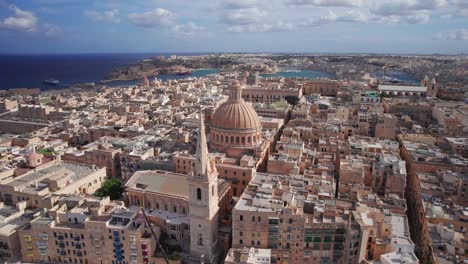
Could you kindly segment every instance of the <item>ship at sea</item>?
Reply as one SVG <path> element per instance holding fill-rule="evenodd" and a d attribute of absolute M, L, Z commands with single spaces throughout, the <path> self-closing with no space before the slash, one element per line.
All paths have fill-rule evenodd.
<path fill-rule="evenodd" d="M 186 71 L 182 72 L 179 72 L 175 74 L 178 75 L 180 76 L 183 75 L 191 75 L 192 73 L 192 71 Z"/>
<path fill-rule="evenodd" d="M 52 86 L 56 86 L 60 85 L 60 81 L 55 79 L 46 79 L 48 80 L 44 80 L 43 83 L 44 84 Z"/>

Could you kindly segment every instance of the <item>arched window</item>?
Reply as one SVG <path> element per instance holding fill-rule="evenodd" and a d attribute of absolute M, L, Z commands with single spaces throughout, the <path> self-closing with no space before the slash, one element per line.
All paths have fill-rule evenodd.
<path fill-rule="evenodd" d="M 216 140 L 218 143 L 219 139 L 219 135 L 216 135 Z"/>
<path fill-rule="evenodd" d="M 229 143 L 229 139 L 228 136 L 225 136 L 225 143 Z"/>
<path fill-rule="evenodd" d="M 201 200 L 202 198 L 202 192 L 200 188 L 197 188 L 197 200 Z"/>
<path fill-rule="evenodd" d="M 212 185 L 212 196 L 214 196 L 214 185 Z"/>
<path fill-rule="evenodd" d="M 235 137 L 231 136 L 231 143 L 234 143 L 234 138 Z"/>
<path fill-rule="evenodd" d="M 236 143 L 239 143 L 239 137 L 236 137 Z"/>
<path fill-rule="evenodd" d="M 248 137 L 247 138 L 247 143 L 251 143 L 251 136 L 250 136 Z"/>
<path fill-rule="evenodd" d="M 202 246 L 203 244 L 203 239 L 201 234 L 199 234 L 199 236 L 198 245 Z"/>
<path fill-rule="evenodd" d="M 245 137 L 242 137 L 241 139 L 241 143 L 243 143 L 244 145 L 245 141 Z"/>

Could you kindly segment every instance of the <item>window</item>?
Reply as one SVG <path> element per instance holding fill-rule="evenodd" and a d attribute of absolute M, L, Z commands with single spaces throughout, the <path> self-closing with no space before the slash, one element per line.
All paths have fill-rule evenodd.
<path fill-rule="evenodd" d="M 241 244 L 243 244 L 243 240 L 241 238 L 239 241 L 239 244 L 243 245 Z"/>
<path fill-rule="evenodd" d="M 261 217 L 259 215 L 257 218 L 258 222 L 261 222 Z"/>
<path fill-rule="evenodd" d="M 201 200 L 202 198 L 202 192 L 200 188 L 197 188 L 197 200 Z"/>
<path fill-rule="evenodd" d="M 255 216 L 252 216 L 252 222 L 255 222 Z"/>
<path fill-rule="evenodd" d="M 243 215 L 240 215 L 240 216 L 239 220 L 242 221 L 243 221 Z"/>

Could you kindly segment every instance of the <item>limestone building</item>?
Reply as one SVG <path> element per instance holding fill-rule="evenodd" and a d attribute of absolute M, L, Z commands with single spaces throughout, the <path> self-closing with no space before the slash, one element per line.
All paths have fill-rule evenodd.
<path fill-rule="evenodd" d="M 188 175 L 161 171 L 138 171 L 126 182 L 126 202 L 131 205 L 144 206 L 148 211 L 148 218 L 172 238 L 181 242 L 185 250 L 190 252 L 189 260 L 193 262 L 199 262 L 203 259 L 204 263 L 215 263 L 221 256 L 222 248 L 218 241 L 218 224 L 224 217 L 226 212 L 229 208 L 229 202 L 231 198 L 229 184 L 223 180 L 219 180 L 214 157 L 209 155 L 203 118 L 200 119 L 196 152 L 193 168 Z"/>
<path fill-rule="evenodd" d="M 108 198 L 102 200 L 90 198 L 84 199 L 76 197 L 68 197 L 49 210 L 46 215 L 37 216 L 26 226 L 18 231 L 21 244 L 21 253 L 23 261 L 30 262 L 98 264 L 103 263 L 154 263 L 156 242 L 138 208 L 125 208 L 122 202 L 110 202 Z"/>
<path fill-rule="evenodd" d="M 270 140 L 263 136 L 262 125 L 258 116 L 253 107 L 242 99 L 242 88 L 238 82 L 231 86 L 229 99 L 217 108 L 211 118 L 209 142 L 210 150 L 214 152 L 216 168 L 220 177 L 230 182 L 235 197 L 239 196 L 246 187 L 257 168 L 261 170 L 266 168 L 266 161 L 270 148 Z M 195 165 L 195 159 L 193 155 L 178 152 L 174 154 L 173 159 L 174 164 L 177 173 L 183 173 L 190 174 Z"/>

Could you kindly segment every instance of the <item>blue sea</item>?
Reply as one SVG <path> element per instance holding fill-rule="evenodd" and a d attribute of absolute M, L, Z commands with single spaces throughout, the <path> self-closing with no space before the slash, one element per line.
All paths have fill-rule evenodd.
<path fill-rule="evenodd" d="M 104 79 L 106 75 L 114 69 L 124 67 L 138 62 L 146 58 L 150 58 L 156 56 L 189 55 L 194 56 L 206 54 L 202 53 L 177 53 L 173 54 L 165 53 L 135 53 L 131 54 L 59 54 L 53 55 L 49 54 L 39 55 L 0 55 L 0 90 L 12 88 L 39 88 L 44 89 L 57 88 L 43 84 L 43 80 L 56 79 L 65 85 L 71 85 L 79 83 L 95 82 L 96 83 Z M 273 74 L 262 74 L 261 77 L 277 77 L 334 78 L 325 72 L 305 70 L 300 71 L 283 71 Z M 395 71 L 390 71 L 387 75 L 392 78 L 405 81 L 410 83 L 417 84 L 418 80 L 403 72 Z M 194 71 L 191 77 L 198 77 L 219 72 L 217 69 L 204 69 Z M 131 81 L 114 81 L 106 84 L 110 86 L 127 85 L 132 85 L 136 83 L 141 83 L 141 80 L 133 80 Z M 160 75 L 156 77 L 163 80 L 185 78 L 189 76 L 165 75 Z M 155 76 L 147 76 L 152 79 Z"/>
<path fill-rule="evenodd" d="M 390 70 L 385 73 L 382 71 L 378 71 L 373 73 L 372 76 L 376 77 L 380 79 L 391 80 L 400 82 L 404 82 L 413 85 L 419 85 L 420 81 L 413 76 L 405 72 L 397 70 Z"/>
<path fill-rule="evenodd" d="M 106 75 L 114 69 L 119 68 L 133 64 L 143 59 L 158 56 L 169 56 L 174 54 L 160 53 L 144 54 L 140 53 L 138 54 L 61 54 L 53 55 L 49 54 L 39 55 L 34 54 L 32 55 L 0 55 L 0 90 L 12 88 L 39 88 L 46 89 L 51 87 L 41 83 L 45 80 L 50 79 L 56 79 L 67 85 L 89 82 L 97 82 L 105 78 Z M 204 55 L 196 53 L 179 53 L 173 55 Z M 161 76 L 163 80 L 167 76 Z"/>
<path fill-rule="evenodd" d="M 198 69 L 200 70 L 195 70 L 189 75 L 165 75 L 151 76 L 147 76 L 147 77 L 150 81 L 154 78 L 156 77 L 160 80 L 170 80 L 168 79 L 174 80 L 186 78 L 191 77 L 199 77 L 206 76 L 206 75 L 219 73 L 221 71 L 218 69 Z M 107 82 L 106 85 L 109 86 L 113 87 L 118 86 L 126 86 L 138 84 L 143 82 L 143 79 L 138 79 L 136 80 L 122 80 Z"/>

